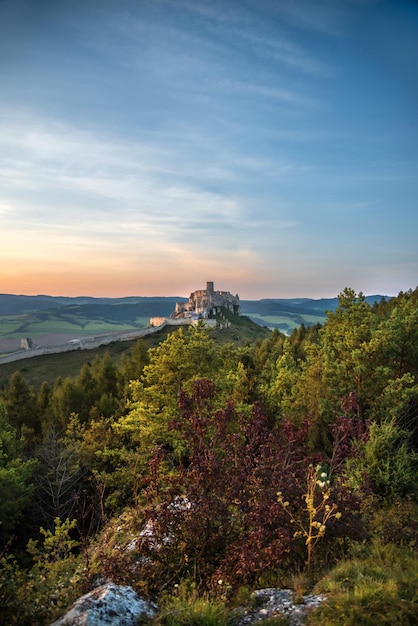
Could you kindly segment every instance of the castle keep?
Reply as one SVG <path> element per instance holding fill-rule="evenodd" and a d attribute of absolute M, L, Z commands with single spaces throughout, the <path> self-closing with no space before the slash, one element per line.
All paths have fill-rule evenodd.
<path fill-rule="evenodd" d="M 214 291 L 214 282 L 207 282 L 206 289 L 194 291 L 191 294 L 187 303 L 176 303 L 175 310 L 171 316 L 173 319 L 192 317 L 206 319 L 220 313 L 222 308 L 226 309 L 237 315 L 240 315 L 240 310 L 239 295 L 233 295 L 227 291 Z"/>

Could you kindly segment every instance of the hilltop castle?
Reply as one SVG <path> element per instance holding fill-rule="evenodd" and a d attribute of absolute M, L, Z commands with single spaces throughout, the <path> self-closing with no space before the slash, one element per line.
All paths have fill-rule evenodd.
<path fill-rule="evenodd" d="M 236 315 L 240 315 L 240 303 L 238 295 L 233 295 L 227 291 L 215 291 L 213 282 L 207 282 L 206 289 L 198 290 L 191 293 L 187 302 L 177 302 L 174 311 L 169 318 L 150 318 L 150 326 L 156 326 L 164 323 L 177 325 L 195 323 L 200 319 L 204 319 L 208 325 L 216 325 L 215 316 L 221 313 L 222 308 L 226 309 Z"/>
<path fill-rule="evenodd" d="M 240 304 L 238 295 L 233 296 L 230 292 L 224 291 L 214 291 L 214 282 L 207 282 L 206 289 L 198 290 L 191 293 L 188 302 L 184 303 L 176 303 L 175 312 L 170 316 L 175 319 L 191 317 L 206 319 L 220 313 L 222 308 L 226 309 L 237 315 L 240 315 Z"/>

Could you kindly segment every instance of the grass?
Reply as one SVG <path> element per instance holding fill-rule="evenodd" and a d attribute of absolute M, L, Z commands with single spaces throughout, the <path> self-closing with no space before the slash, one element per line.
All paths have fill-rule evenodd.
<path fill-rule="evenodd" d="M 355 557 L 338 565 L 317 585 L 315 592 L 324 593 L 328 596 L 328 600 L 315 610 L 309 617 L 307 624 L 311 626 L 390 626 L 411 626 L 418 623 L 418 557 L 415 552 L 406 547 L 393 544 L 384 544 L 376 539 L 372 544 L 371 549 L 367 555 Z"/>
<path fill-rule="evenodd" d="M 362 547 L 352 559 L 341 562 L 318 582 L 312 592 L 326 595 L 328 599 L 306 616 L 305 621 L 306 626 L 412 626 L 418 624 L 418 556 L 414 550 L 408 547 L 383 542 L 376 538 L 372 542 Z M 234 613 L 231 607 L 205 597 L 199 597 L 192 587 L 182 585 L 174 596 L 167 596 L 161 606 L 162 611 L 152 622 L 153 626 L 225 626 L 231 623 L 231 617 Z M 263 620 L 259 623 L 268 626 L 279 626 L 290 623 L 284 615 Z"/>
<path fill-rule="evenodd" d="M 153 623 L 157 626 L 225 626 L 231 623 L 230 614 L 228 610 L 223 603 L 200 597 L 202 598 L 180 600 L 176 598 L 172 599 L 171 604 L 165 607 L 158 619 Z"/>
<path fill-rule="evenodd" d="M 199 595 L 193 582 L 189 581 L 184 581 L 176 590 L 175 594 L 161 597 L 161 610 L 157 617 L 152 621 L 153 626 L 225 626 L 231 623 L 231 613 L 224 603 L 218 600 L 212 599 L 205 595 Z"/>

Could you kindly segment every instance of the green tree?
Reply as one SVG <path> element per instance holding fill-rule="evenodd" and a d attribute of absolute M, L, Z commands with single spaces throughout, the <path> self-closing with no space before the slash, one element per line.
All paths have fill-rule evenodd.
<path fill-rule="evenodd" d="M 388 318 L 382 321 L 373 338 L 372 349 L 378 354 L 380 362 L 386 366 L 390 378 L 399 378 L 408 372 L 418 376 L 418 302 L 412 299 L 401 298 L 396 305 L 394 305 Z"/>
<path fill-rule="evenodd" d="M 125 385 L 132 380 L 139 380 L 145 367 L 149 362 L 148 350 L 145 343 L 141 338 L 134 345 L 129 355 L 124 354 L 121 359 L 120 372 L 122 380 Z"/>
<path fill-rule="evenodd" d="M 25 508 L 29 503 L 33 489 L 32 480 L 33 471 L 37 463 L 36 460 L 23 460 L 20 456 L 22 452 L 22 442 L 17 438 L 15 430 L 11 427 L 5 406 L 0 403 L 0 523 L 0 545 L 5 545 L 23 518 Z"/>
<path fill-rule="evenodd" d="M 131 442 L 141 446 L 143 453 L 150 452 L 154 445 L 164 443 L 180 454 L 183 449 L 182 442 L 168 427 L 171 420 L 178 416 L 178 394 L 181 389 L 187 389 L 194 379 L 205 377 L 219 381 L 219 391 L 228 394 L 237 381 L 234 377 L 228 377 L 228 368 L 232 367 L 231 362 L 231 350 L 218 348 L 207 332 L 203 327 L 191 328 L 185 331 L 181 329 L 171 334 L 157 347 L 149 350 L 149 364 L 145 366 L 140 380 L 132 381 L 130 385 L 131 400 L 129 412 L 114 424 L 115 431 L 130 437 Z"/>
<path fill-rule="evenodd" d="M 39 417 L 41 427 L 43 431 L 47 430 L 50 422 L 53 418 L 50 403 L 52 390 L 48 382 L 43 382 L 37 393 L 36 401 L 37 413 Z"/>
<path fill-rule="evenodd" d="M 5 401 L 7 408 L 8 418 L 11 424 L 16 430 L 20 437 L 23 424 L 35 430 L 39 430 L 39 425 L 36 412 L 36 401 L 33 393 L 25 379 L 18 370 L 11 376 L 6 390 Z"/>
<path fill-rule="evenodd" d="M 404 497 L 409 494 L 417 497 L 418 489 L 416 480 L 418 469 L 418 454 L 412 451 L 408 443 L 409 433 L 400 429 L 392 419 L 388 419 L 379 424 L 374 422 L 370 425 L 369 434 L 369 439 L 362 445 L 361 454 L 348 462 L 347 474 L 350 478 L 352 484 L 358 488 L 362 488 L 365 478 L 370 481 L 375 495 L 381 498 L 391 501 L 398 497 Z"/>

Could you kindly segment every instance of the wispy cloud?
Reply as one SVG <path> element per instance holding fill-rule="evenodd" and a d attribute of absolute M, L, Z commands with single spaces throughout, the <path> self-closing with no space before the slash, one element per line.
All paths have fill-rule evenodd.
<path fill-rule="evenodd" d="M 230 228 L 240 223 L 242 211 L 240 200 L 232 194 L 215 192 L 195 185 L 192 177 L 188 182 L 183 171 L 183 183 L 175 176 L 170 165 L 176 156 L 169 149 L 160 151 L 146 144 L 109 140 L 60 124 L 41 125 L 32 119 L 28 127 L 23 124 L 12 124 L 9 115 L 7 125 L 0 129 L 0 150 L 9 145 L 9 156 L 0 160 L 0 175 L 3 189 L 8 199 L 4 204 L 4 215 L 18 226 L 19 231 L 50 232 L 55 228 L 62 236 L 62 230 L 87 238 L 96 235 L 132 237 L 146 233 L 148 237 L 154 232 L 163 247 L 166 241 L 177 236 L 184 242 L 190 231 L 195 232 L 197 225 L 202 235 Z M 13 138 L 13 151 L 10 145 Z"/>
<path fill-rule="evenodd" d="M 278 87 L 273 87 L 248 81 L 243 81 L 232 79 L 218 79 L 216 83 L 217 88 L 227 93 L 261 99 L 270 98 L 289 105 L 296 105 L 306 107 L 318 106 L 320 104 L 314 98 L 306 94 L 298 93 L 297 91 Z"/>
<path fill-rule="evenodd" d="M 274 3 L 275 7 L 279 14 L 289 21 L 292 25 L 312 31 L 336 37 L 343 36 L 346 32 L 349 18 L 350 0 L 340 0 L 338 3 L 333 0 L 317 0 L 313 2 L 310 0 L 280 0 L 280 4 L 273 1 L 268 3 L 272 8 Z"/>

